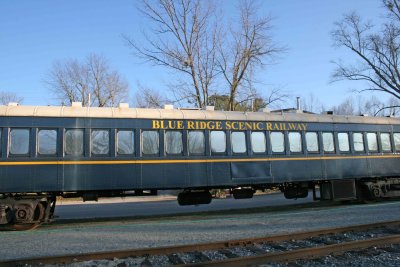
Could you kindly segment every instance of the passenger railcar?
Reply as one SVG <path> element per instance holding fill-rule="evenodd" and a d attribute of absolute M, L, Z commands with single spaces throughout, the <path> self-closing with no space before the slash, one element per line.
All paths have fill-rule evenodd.
<path fill-rule="evenodd" d="M 386 118 L 305 114 L 298 111 L 293 113 L 249 112 L 230 112 L 206 110 L 158 109 L 137 109 L 121 105 L 117 108 L 88 108 L 75 103 L 71 107 L 0 106 L 0 225 L 11 225 L 16 228 L 29 228 L 51 220 L 57 196 L 70 197 L 81 197 L 85 200 L 95 200 L 99 197 L 123 196 L 141 193 L 146 190 L 181 189 L 178 199 L 180 205 L 205 204 L 211 201 L 210 189 L 230 189 L 235 198 L 250 198 L 256 190 L 277 187 L 289 198 L 306 197 L 310 189 L 314 189 L 314 199 L 368 199 L 400 196 L 400 119 Z"/>

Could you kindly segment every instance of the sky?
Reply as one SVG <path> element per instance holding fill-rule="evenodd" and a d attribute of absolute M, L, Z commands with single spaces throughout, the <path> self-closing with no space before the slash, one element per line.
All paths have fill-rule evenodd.
<path fill-rule="evenodd" d="M 60 103 L 51 93 L 44 82 L 55 60 L 75 59 L 82 60 L 91 53 L 101 54 L 108 59 L 112 69 L 117 70 L 130 84 L 130 96 L 133 97 L 138 83 L 165 92 L 170 73 L 164 69 L 147 64 L 134 57 L 132 50 L 123 42 L 122 34 L 129 35 L 140 42 L 140 31 L 146 27 L 146 21 L 136 9 L 141 0 L 121 0 L 117 1 L 105 0 L 34 0 L 0 0 L 0 91 L 14 92 L 24 98 L 23 105 L 54 105 Z M 382 14 L 381 2 L 376 0 L 261 0 L 260 13 L 273 16 L 273 40 L 289 49 L 279 57 L 273 65 L 269 65 L 258 73 L 258 78 L 261 82 L 259 90 L 279 88 L 289 93 L 294 100 L 298 95 L 306 99 L 311 93 L 326 106 L 338 105 L 351 95 L 354 88 L 360 88 L 363 84 L 352 82 L 342 82 L 330 83 L 330 76 L 335 68 L 331 61 L 340 58 L 348 59 L 352 56 L 345 50 L 334 47 L 330 34 L 336 21 L 340 20 L 343 14 L 356 10 L 363 18 L 376 19 Z M 217 2 L 227 15 L 235 15 L 236 0 L 222 0 Z"/>

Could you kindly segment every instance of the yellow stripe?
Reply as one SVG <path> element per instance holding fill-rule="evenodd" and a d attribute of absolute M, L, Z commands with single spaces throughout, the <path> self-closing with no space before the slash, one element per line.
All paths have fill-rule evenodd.
<path fill-rule="evenodd" d="M 30 161 L 0 162 L 0 166 L 30 165 L 97 165 L 126 164 L 161 164 L 194 163 L 207 163 L 230 162 L 254 162 L 277 161 L 297 161 L 320 160 L 327 160 L 350 159 L 369 159 L 400 158 L 399 154 L 394 155 L 386 155 L 352 156 L 331 156 L 309 157 L 290 157 L 268 158 L 237 158 L 215 159 L 188 159 L 170 160 L 166 159 L 148 160 L 102 160 L 80 161 Z"/>

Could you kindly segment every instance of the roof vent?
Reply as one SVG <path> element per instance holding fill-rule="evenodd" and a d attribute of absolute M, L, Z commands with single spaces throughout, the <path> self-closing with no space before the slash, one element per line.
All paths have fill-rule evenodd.
<path fill-rule="evenodd" d="M 266 113 L 270 113 L 271 112 L 269 108 L 266 107 L 259 110 L 260 111 Z"/>
<path fill-rule="evenodd" d="M 10 102 L 9 101 L 8 106 L 19 106 L 19 103 L 15 102 Z"/>
<path fill-rule="evenodd" d="M 82 102 L 72 102 L 71 105 L 71 107 L 82 107 Z"/>
<path fill-rule="evenodd" d="M 366 117 L 370 116 L 367 114 L 361 114 L 360 116 Z"/>
<path fill-rule="evenodd" d="M 129 103 L 119 103 L 119 108 L 124 109 L 129 108 Z"/>
<path fill-rule="evenodd" d="M 326 111 L 325 114 L 328 115 L 332 115 L 335 113 L 332 111 Z"/>
<path fill-rule="evenodd" d="M 205 106 L 205 110 L 208 111 L 214 111 L 215 110 L 215 106 Z"/>
<path fill-rule="evenodd" d="M 165 106 L 164 104 L 164 109 L 167 110 L 173 110 L 174 108 L 174 106 L 170 104 L 166 104 Z"/>

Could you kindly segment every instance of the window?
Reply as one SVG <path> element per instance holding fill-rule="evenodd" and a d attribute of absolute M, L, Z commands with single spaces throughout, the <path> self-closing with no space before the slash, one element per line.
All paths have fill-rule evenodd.
<path fill-rule="evenodd" d="M 378 148 L 377 137 L 376 133 L 367 133 L 368 150 L 371 151 L 378 151 Z"/>
<path fill-rule="evenodd" d="M 109 154 L 109 142 L 110 144 L 109 137 L 109 131 L 107 130 L 92 130 L 91 139 L 91 153 L 94 155 L 105 155 Z"/>
<path fill-rule="evenodd" d="M 118 130 L 117 135 L 117 154 L 122 155 L 126 155 L 133 154 L 134 152 L 134 131 L 124 130 Z"/>
<path fill-rule="evenodd" d="M 285 152 L 284 151 L 284 136 L 283 132 L 271 132 L 270 136 L 271 142 L 272 152 L 279 153 Z"/>
<path fill-rule="evenodd" d="M 0 152 L 1 154 L 2 141 L 2 137 L 1 139 L 2 135 L 2 130 L 0 127 Z"/>
<path fill-rule="evenodd" d="M 310 152 L 319 152 L 319 148 L 318 135 L 316 132 L 307 132 L 305 135 L 306 139 L 307 151 Z"/>
<path fill-rule="evenodd" d="M 55 155 L 57 152 L 57 131 L 55 130 L 45 130 L 43 129 L 38 131 L 38 154 L 43 155 Z"/>
<path fill-rule="evenodd" d="M 362 133 L 353 133 L 354 150 L 357 152 L 363 152 L 364 150 L 364 138 Z"/>
<path fill-rule="evenodd" d="M 30 130 L 28 129 L 11 129 L 10 134 L 10 154 L 15 155 L 25 155 L 29 153 L 29 144 Z"/>
<path fill-rule="evenodd" d="M 342 152 L 349 152 L 350 150 L 349 142 L 349 138 L 348 133 L 338 133 L 339 150 Z"/>
<path fill-rule="evenodd" d="M 226 152 L 226 135 L 224 131 L 211 131 L 210 135 L 211 141 L 211 152 L 216 153 L 222 153 Z"/>
<path fill-rule="evenodd" d="M 391 146 L 390 135 L 389 133 L 381 133 L 380 136 L 381 140 L 382 150 L 387 152 L 392 150 Z"/>
<path fill-rule="evenodd" d="M 182 154 L 183 148 L 182 137 L 182 133 L 179 131 L 166 131 L 165 135 L 165 139 L 166 153 L 169 154 Z"/>
<path fill-rule="evenodd" d="M 78 156 L 83 155 L 84 147 L 84 130 L 82 129 L 67 129 L 65 133 L 65 154 L 67 155 Z"/>
<path fill-rule="evenodd" d="M 188 138 L 189 154 L 204 154 L 205 150 L 205 141 L 204 132 L 200 131 L 189 131 L 188 134 Z"/>
<path fill-rule="evenodd" d="M 289 132 L 288 136 L 289 142 L 289 146 L 290 152 L 302 152 L 302 147 L 301 134 L 298 132 Z"/>
<path fill-rule="evenodd" d="M 394 139 L 394 143 L 395 149 L 396 151 L 400 151 L 400 133 L 394 133 L 393 135 Z"/>
<path fill-rule="evenodd" d="M 266 140 L 265 133 L 263 132 L 253 132 L 251 133 L 251 137 L 252 151 L 255 153 L 265 153 L 266 151 Z"/>
<path fill-rule="evenodd" d="M 244 153 L 247 151 L 246 144 L 246 137 L 245 132 L 232 132 L 231 136 L 232 140 L 231 139 L 232 147 L 232 152 L 235 153 Z"/>
<path fill-rule="evenodd" d="M 155 155 L 159 153 L 159 133 L 156 131 L 143 131 L 142 134 L 142 153 L 146 155 Z"/>
<path fill-rule="evenodd" d="M 329 133 L 325 132 L 326 133 L 322 133 L 322 136 L 323 148 L 325 152 L 333 152 L 335 151 L 334 142 L 333 133 Z"/>

